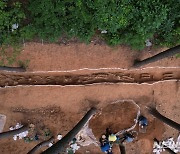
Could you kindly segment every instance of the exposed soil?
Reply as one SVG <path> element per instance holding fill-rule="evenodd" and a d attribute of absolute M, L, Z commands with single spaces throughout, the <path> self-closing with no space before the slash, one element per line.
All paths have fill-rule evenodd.
<path fill-rule="evenodd" d="M 119 68 L 131 68 L 133 60 L 139 57 L 139 53 L 132 51 L 126 47 L 117 47 L 112 49 L 104 45 L 99 45 L 69 44 L 68 46 L 62 45 L 60 46 L 51 44 L 43 45 L 36 43 L 30 43 L 25 46 L 19 59 L 31 59 L 27 73 L 20 73 L 0 72 L 0 100 L 0 114 L 6 114 L 7 120 L 4 130 L 7 131 L 10 126 L 14 125 L 18 122 L 25 123 L 34 123 L 39 130 L 45 127 L 50 129 L 55 136 L 60 133 L 64 136 L 68 131 L 72 129 L 88 110 L 90 107 L 94 106 L 101 110 L 102 114 L 98 115 L 91 120 L 90 125 L 97 139 L 105 130 L 106 126 L 111 126 L 115 132 L 133 125 L 137 110 L 128 100 L 133 100 L 141 107 L 141 113 L 147 117 L 149 122 L 149 126 L 145 134 L 140 133 L 134 142 L 125 145 L 128 154 L 147 154 L 152 153 L 153 138 L 155 137 L 160 140 L 164 139 L 171 136 L 176 137 L 179 132 L 160 122 L 147 113 L 146 106 L 151 105 L 155 105 L 160 112 L 180 124 L 180 101 L 180 84 L 179 80 L 180 70 L 180 61 L 174 57 L 165 59 L 159 62 L 147 66 L 152 67 L 157 66 L 170 68 L 152 68 L 133 70 L 134 69 L 124 70 L 115 69 L 97 70 L 84 70 L 72 72 L 30 72 L 33 71 L 62 71 L 86 68 L 110 68 L 114 67 Z M 15 141 L 11 138 L 0 140 L 0 153 L 15 154 L 22 154 L 26 153 L 35 146 L 37 142 L 26 143 L 22 140 Z M 99 147 L 91 146 L 81 148 L 77 153 L 82 154 L 88 153 L 97 154 L 101 153 Z M 163 50 L 159 50 L 150 52 L 145 51 L 141 54 L 143 58 L 159 52 Z M 126 100 L 124 103 L 113 105 L 110 104 L 117 100 Z M 118 146 L 114 146 L 113 152 L 119 154 Z M 138 131 L 137 126 L 134 130 Z M 104 84 L 106 83 L 114 83 L 112 84 Z"/>
<path fill-rule="evenodd" d="M 92 129 L 93 133 L 98 140 L 106 131 L 106 128 L 109 128 L 112 132 L 116 133 L 120 131 L 128 128 L 132 126 L 134 122 L 134 119 L 136 119 L 136 114 L 137 116 L 138 109 L 135 105 L 130 102 L 126 101 L 127 102 L 121 102 L 117 103 L 109 104 L 107 106 L 102 109 L 101 114 L 97 115 L 96 116 L 96 117 L 90 120 L 89 127 Z M 104 129 L 104 133 L 103 131 Z"/>
<path fill-rule="evenodd" d="M 180 73 L 179 68 L 156 68 L 156 71 L 155 69 L 151 69 L 139 70 L 141 69 L 134 70 L 128 71 L 130 70 L 124 70 L 120 71 L 116 70 L 113 71 L 115 72 L 103 72 L 103 70 L 100 71 L 102 72 L 96 73 L 83 74 L 82 75 L 83 71 L 78 71 L 74 72 L 77 74 L 69 73 L 17 73 L 1 73 L 0 76 L 0 86 L 2 87 L 7 86 L 28 85 L 83 85 L 99 83 L 147 83 L 151 83 L 159 81 L 176 79 L 180 79 Z M 82 73 L 80 74 L 77 73 Z"/>
<path fill-rule="evenodd" d="M 25 47 L 23 47 L 23 51 L 19 58 L 23 60 L 29 59 L 30 61 L 28 71 L 48 71 L 67 70 L 71 70 L 83 68 L 130 68 L 133 64 L 135 59 L 143 59 L 154 55 L 165 50 L 165 48 L 159 49 L 152 49 L 151 52 L 145 50 L 145 51 L 141 52 L 132 50 L 128 47 L 123 46 L 111 47 L 104 45 L 94 44 L 92 43 L 88 45 L 81 43 L 71 44 L 65 45 L 45 44 L 43 45 L 39 43 L 26 43 Z M 173 66 L 180 66 L 180 60 L 174 57 L 169 57 L 171 58 L 166 58 L 161 61 L 152 64 L 148 64 L 147 67 L 152 66 L 170 67 Z"/>

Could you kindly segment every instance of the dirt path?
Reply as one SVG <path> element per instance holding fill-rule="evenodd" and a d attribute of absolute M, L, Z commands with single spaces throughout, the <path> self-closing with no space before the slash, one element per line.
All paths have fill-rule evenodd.
<path fill-rule="evenodd" d="M 54 71 L 73 70 L 83 68 L 92 68 L 96 69 L 101 68 L 117 68 L 126 69 L 130 68 L 133 64 L 135 59 L 139 59 L 141 60 L 152 56 L 165 50 L 167 48 L 157 49 L 152 49 L 150 52 L 146 50 L 142 51 L 133 51 L 128 47 L 122 46 L 110 47 L 106 45 L 101 45 L 92 43 L 87 45 L 82 43 L 74 43 L 68 45 L 46 44 L 43 45 L 39 43 L 26 43 L 25 47 L 23 47 L 21 54 L 18 58 L 23 61 L 27 59 L 30 60 L 28 71 L 32 72 L 33 71 Z M 157 66 L 166 67 L 176 67 L 180 66 L 180 60 L 175 57 L 166 58 L 160 61 L 156 62 L 152 64 L 149 64 L 145 67 L 153 67 Z"/>

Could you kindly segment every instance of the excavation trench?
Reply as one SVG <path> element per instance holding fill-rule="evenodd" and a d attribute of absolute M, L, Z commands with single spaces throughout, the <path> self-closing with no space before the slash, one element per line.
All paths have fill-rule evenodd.
<path fill-rule="evenodd" d="M 99 70 L 93 71 L 86 71 L 64 72 L 26 72 L 22 73 L 6 72 L 1 72 L 0 75 L 0 87 L 10 86 L 25 85 L 79 85 L 85 85 L 97 83 L 153 83 L 159 81 L 168 80 L 172 80 L 174 79 L 179 80 L 180 78 L 180 69 L 178 68 L 147 68 L 147 69 L 125 70 L 105 70 L 97 71 Z"/>

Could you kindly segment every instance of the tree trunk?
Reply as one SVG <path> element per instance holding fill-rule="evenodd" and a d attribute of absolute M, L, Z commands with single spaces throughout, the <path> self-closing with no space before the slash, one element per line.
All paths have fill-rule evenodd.
<path fill-rule="evenodd" d="M 49 140 L 41 142 L 42 143 L 37 144 L 34 148 L 30 150 L 27 154 L 33 154 L 37 152 L 35 151 L 37 151 L 43 147 L 46 146 L 48 146 L 50 142 L 52 142 L 54 139 L 52 136 Z"/>
<path fill-rule="evenodd" d="M 73 129 L 65 136 L 59 141 L 51 147 L 47 149 L 47 150 L 42 153 L 43 154 L 56 154 L 60 153 L 66 149 L 66 147 L 71 140 L 72 142 L 72 140 L 75 136 L 82 128 L 88 121 L 91 117 L 93 115 L 96 113 L 96 108 L 91 108 L 86 114 Z"/>
<path fill-rule="evenodd" d="M 18 134 L 23 132 L 28 131 L 29 127 L 28 126 L 24 126 L 18 129 L 13 130 L 1 133 L 0 134 L 0 139 L 4 138 L 11 137 Z"/>
<path fill-rule="evenodd" d="M 171 48 L 156 55 L 149 58 L 145 59 L 141 61 L 136 60 L 134 63 L 134 66 L 132 67 L 139 67 L 147 64 L 152 63 L 159 60 L 164 59 L 164 58 L 172 56 L 176 54 L 180 53 L 180 45 L 179 44 L 178 46 Z"/>
<path fill-rule="evenodd" d="M 180 124 L 177 123 L 168 118 L 167 118 L 159 113 L 155 108 L 151 107 L 148 109 L 150 114 L 152 114 L 152 115 L 160 120 L 170 126 L 178 130 L 179 132 L 180 130 Z"/>
<path fill-rule="evenodd" d="M 169 148 L 165 146 L 164 145 L 164 148 L 168 153 L 173 154 L 177 154 Z M 155 138 L 154 137 L 154 141 L 158 143 L 159 145 L 159 141 Z"/>
<path fill-rule="evenodd" d="M 123 144 L 119 144 L 120 153 L 122 154 L 126 154 L 125 147 Z"/>
<path fill-rule="evenodd" d="M 4 71 L 8 71 L 21 72 L 25 72 L 27 70 L 25 68 L 21 67 L 12 67 L 0 66 L 0 72 L 1 70 Z"/>

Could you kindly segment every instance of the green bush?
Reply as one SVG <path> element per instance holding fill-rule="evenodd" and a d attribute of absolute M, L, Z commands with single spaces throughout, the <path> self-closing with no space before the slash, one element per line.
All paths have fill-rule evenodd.
<path fill-rule="evenodd" d="M 94 13 L 88 6 L 85 1 L 79 0 L 69 0 L 64 4 L 65 8 L 65 13 L 63 17 L 64 20 L 63 25 L 65 31 L 70 38 L 73 37 L 77 37 L 81 40 L 87 42 L 89 42 L 95 33 L 96 28 L 95 21 L 94 19 L 93 21 L 93 13 Z"/>
<path fill-rule="evenodd" d="M 0 2 L 0 23 L 0 31 L 1 37 L 0 41 L 4 40 L 6 37 L 11 41 L 14 35 L 18 38 L 31 40 L 35 37 L 54 42 L 64 35 L 68 36 L 69 39 L 75 37 L 84 42 L 89 42 L 93 36 L 98 36 L 106 41 L 108 44 L 113 45 L 123 44 L 128 45 L 135 49 L 143 49 L 145 46 L 145 40 L 150 39 L 155 45 L 168 46 L 172 46 L 180 44 L 180 16 L 179 12 L 180 8 L 180 1 L 172 0 L 110 0 L 68 0 L 64 1 L 56 0 L 30 0 L 26 8 L 29 23 L 12 32 L 9 30 L 14 23 L 21 23 L 24 18 L 24 14 L 22 11 L 19 3 L 15 4 L 15 7 L 10 7 L 6 5 L 6 2 Z M 106 31 L 108 33 L 102 33 L 102 31 Z"/>
<path fill-rule="evenodd" d="M 63 10 L 65 9 L 63 6 L 63 2 L 59 1 L 47 0 L 30 0 L 30 2 L 29 11 L 31 12 L 32 20 L 32 24 L 29 29 L 32 29 L 33 27 L 34 33 L 42 39 L 48 40 L 51 41 L 55 41 L 60 38 L 61 35 L 63 31 L 63 27 L 62 24 L 64 19 L 62 18 Z"/>
<path fill-rule="evenodd" d="M 157 45 L 165 46 L 169 47 L 174 46 L 178 44 L 180 44 L 180 12 L 179 14 L 180 6 L 180 1 L 173 0 L 169 1 L 170 0 L 165 0 L 161 2 L 166 5 L 168 9 L 167 14 L 166 20 L 161 24 L 159 28 L 156 32 L 157 36 L 155 39 Z"/>
<path fill-rule="evenodd" d="M 31 12 L 32 20 L 32 24 L 35 30 L 37 35 L 42 39 L 53 41 L 57 41 L 62 34 L 67 34 L 70 38 L 73 37 L 77 37 L 82 40 L 87 41 L 85 40 L 90 40 L 93 35 L 94 35 L 95 27 L 90 27 L 94 24 L 92 24 L 90 19 L 91 15 L 86 9 L 86 8 L 81 1 L 76 1 L 70 0 L 66 1 L 38 0 L 31 0 L 30 2 L 29 11 Z"/>
<path fill-rule="evenodd" d="M 114 45 L 119 44 L 126 44 L 136 49 L 141 49 L 145 47 L 145 41 L 148 39 L 152 39 L 156 31 L 166 19 L 167 14 L 167 10 L 166 6 L 161 4 L 160 2 L 156 0 L 136 1 L 137 2 L 126 0 L 124 4 L 119 7 L 121 10 L 118 14 L 114 14 L 116 18 L 121 18 L 122 14 L 125 16 L 123 16 L 125 23 L 122 27 L 120 23 L 119 25 L 120 27 L 116 29 L 117 30 L 113 32 L 109 31 L 111 32 L 106 36 L 105 36 L 107 41 Z M 113 21 L 112 24 L 113 26 Z"/>
<path fill-rule="evenodd" d="M 25 15 L 22 9 L 21 8 L 21 4 L 18 2 L 11 4 L 11 5 L 9 4 L 5 1 L 0 1 L 0 44 L 5 43 L 9 43 L 16 42 L 18 39 L 20 35 L 19 31 L 19 27 L 21 27 L 21 23 L 22 21 L 25 17 Z M 13 29 L 12 27 L 14 24 L 18 24 L 18 28 L 17 29 Z"/>

